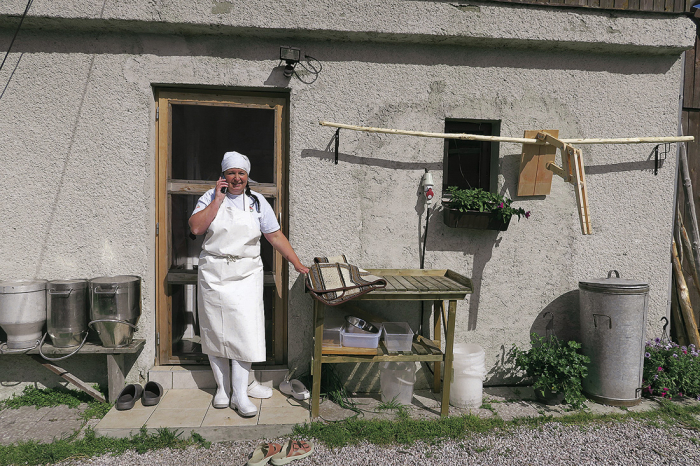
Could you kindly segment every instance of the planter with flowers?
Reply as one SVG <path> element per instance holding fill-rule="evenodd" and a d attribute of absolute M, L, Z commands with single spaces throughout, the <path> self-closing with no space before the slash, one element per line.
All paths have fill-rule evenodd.
<path fill-rule="evenodd" d="M 450 198 L 443 201 L 444 213 L 443 221 L 448 227 L 457 228 L 498 230 L 503 231 L 507 230 L 511 217 L 516 214 L 519 219 L 523 216 L 528 219 L 531 213 L 521 208 L 515 208 L 511 206 L 513 200 L 501 195 L 485 191 L 479 188 L 473 189 L 462 189 L 452 186 L 447 188 Z"/>
<path fill-rule="evenodd" d="M 646 343 L 643 372 L 643 394 L 649 396 L 660 396 L 664 398 L 670 398 L 682 396 L 687 396 L 700 399 L 700 353 L 694 345 L 680 346 L 673 342 L 668 342 L 657 338 Z"/>

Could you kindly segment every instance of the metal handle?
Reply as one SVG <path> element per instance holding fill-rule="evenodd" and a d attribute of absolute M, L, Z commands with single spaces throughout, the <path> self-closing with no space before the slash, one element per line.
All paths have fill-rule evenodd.
<path fill-rule="evenodd" d="M 87 339 L 89 333 L 86 329 L 85 336 L 80 344 L 77 349 L 68 354 L 61 357 L 55 358 L 50 358 L 43 354 L 42 347 L 44 343 L 46 336 L 48 332 L 44 334 L 39 345 L 39 352 L 40 356 L 46 360 L 51 361 L 58 361 L 66 359 L 80 351 L 84 345 Z"/>
<path fill-rule="evenodd" d="M 612 320 L 610 316 L 599 314 L 592 314 L 593 316 L 594 323 L 594 327 L 598 328 L 597 321 L 597 317 L 604 317 L 609 319 L 609 329 L 613 328 L 612 327 Z"/>
<path fill-rule="evenodd" d="M 616 278 L 620 278 L 620 273 L 616 270 L 609 270 L 607 278 L 610 279 L 614 271 Z"/>
<path fill-rule="evenodd" d="M 74 290 L 70 289 L 67 291 L 58 291 L 51 289 L 49 289 L 49 294 L 63 297 L 69 297 L 71 293 Z"/>
<path fill-rule="evenodd" d="M 109 294 L 114 295 L 116 294 L 119 287 L 117 286 L 115 286 L 112 290 L 108 291 L 101 291 L 100 289 L 96 288 L 94 289 L 94 293 L 97 294 Z"/>

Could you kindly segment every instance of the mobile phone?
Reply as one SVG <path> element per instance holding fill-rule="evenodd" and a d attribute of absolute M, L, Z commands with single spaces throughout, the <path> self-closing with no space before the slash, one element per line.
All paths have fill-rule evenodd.
<path fill-rule="evenodd" d="M 227 192 L 227 187 L 223 187 L 222 189 L 221 187 L 221 193 L 222 193 L 226 194 Z M 225 179 L 224 173 L 222 171 L 221 178 L 224 179 Z"/>

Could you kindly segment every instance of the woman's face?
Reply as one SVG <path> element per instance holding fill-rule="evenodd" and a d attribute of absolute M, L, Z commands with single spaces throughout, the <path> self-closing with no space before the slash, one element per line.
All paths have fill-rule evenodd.
<path fill-rule="evenodd" d="M 239 195 L 243 193 L 247 184 L 248 180 L 248 175 L 246 171 L 242 169 L 236 168 L 232 168 L 224 171 L 224 176 L 228 184 L 228 192 L 235 195 Z"/>

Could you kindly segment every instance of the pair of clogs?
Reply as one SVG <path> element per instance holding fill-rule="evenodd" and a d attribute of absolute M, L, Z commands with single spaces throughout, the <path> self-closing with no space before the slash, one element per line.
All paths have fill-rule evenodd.
<path fill-rule="evenodd" d="M 315 448 L 312 442 L 300 440 L 289 440 L 283 445 L 276 443 L 263 443 L 256 448 L 246 466 L 261 466 L 270 463 L 276 466 L 287 464 L 294 460 L 304 458 L 310 455 Z"/>
<path fill-rule="evenodd" d="M 163 394 L 163 388 L 158 382 L 150 381 L 143 387 L 139 384 L 129 384 L 121 391 L 116 401 L 115 406 L 117 410 L 128 410 L 133 408 L 137 400 L 140 398 L 143 406 L 153 406 L 158 404 Z"/>

